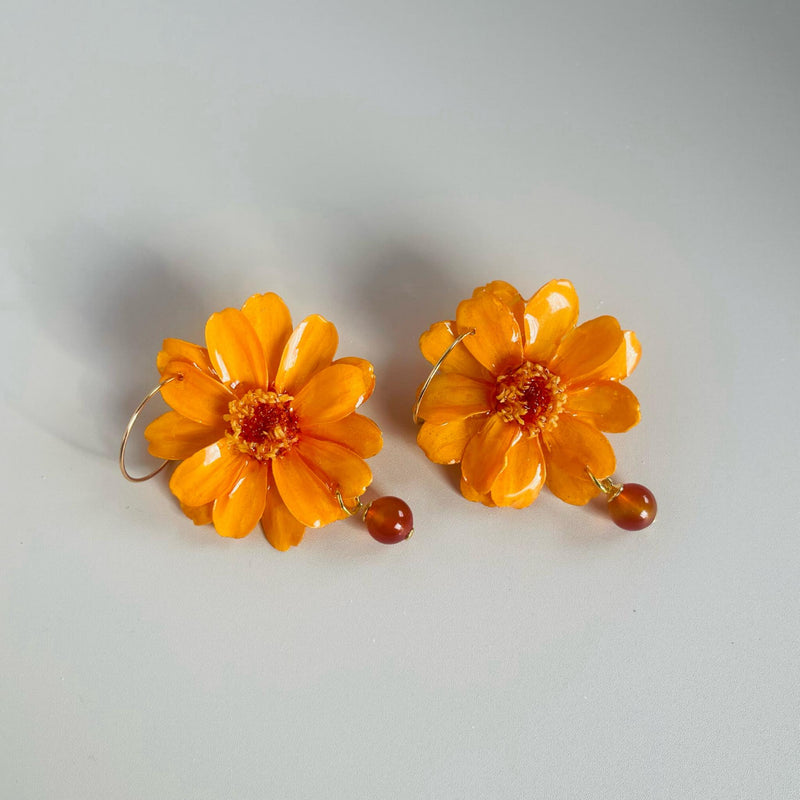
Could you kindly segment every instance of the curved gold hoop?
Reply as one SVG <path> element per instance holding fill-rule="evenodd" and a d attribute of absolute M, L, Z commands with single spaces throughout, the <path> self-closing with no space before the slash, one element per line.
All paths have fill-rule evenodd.
<path fill-rule="evenodd" d="M 435 364 L 426 379 L 421 388 L 412 413 L 413 422 L 419 425 L 419 411 L 423 397 L 427 391 L 431 382 L 438 372 L 443 363 L 457 345 L 459 344 L 467 337 L 475 334 L 475 329 L 471 329 L 458 335 L 445 351 Z"/>
<path fill-rule="evenodd" d="M 170 462 L 166 460 L 157 468 L 149 474 L 139 477 L 131 475 L 127 470 L 125 463 L 125 455 L 129 437 L 140 414 L 153 396 L 161 392 L 163 386 L 177 379 L 177 376 L 172 376 L 163 380 L 147 394 L 131 416 L 123 436 L 120 448 L 119 457 L 119 466 L 123 476 L 129 481 L 137 483 L 146 481 L 154 477 L 164 469 Z"/>

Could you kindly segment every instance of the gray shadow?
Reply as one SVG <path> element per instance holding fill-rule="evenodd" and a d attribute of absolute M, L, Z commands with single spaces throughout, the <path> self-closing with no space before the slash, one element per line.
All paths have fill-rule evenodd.
<path fill-rule="evenodd" d="M 50 404 L 42 406 L 17 398 L 18 411 L 37 425 L 78 448 L 103 456 L 115 454 L 127 420 L 146 392 L 158 381 L 155 360 L 163 338 L 170 335 L 202 342 L 205 315 L 200 297 L 203 291 L 150 246 L 138 242 L 121 240 L 95 227 L 84 226 L 31 243 L 32 263 L 21 277 L 24 289 L 30 301 L 36 329 L 51 340 L 53 353 L 60 352 L 82 371 L 80 397 L 69 402 L 63 397 L 56 414 Z M 46 280 L 37 280 L 37 274 L 46 275 Z"/>
<path fill-rule="evenodd" d="M 375 366 L 379 378 L 372 400 L 381 407 L 392 431 L 415 437 L 415 430 L 411 418 L 417 390 L 429 372 L 430 366 L 421 355 L 418 343 L 419 337 L 433 322 L 453 318 L 459 301 L 472 292 L 459 278 L 458 267 L 420 245 L 393 240 L 389 240 L 373 245 L 359 274 L 361 279 L 352 292 L 361 299 L 359 306 L 365 314 L 371 315 L 371 327 L 380 341 L 385 354 Z"/>
<path fill-rule="evenodd" d="M 586 505 L 573 507 L 562 504 L 567 511 L 578 514 L 589 514 L 594 520 L 595 526 L 589 527 L 582 524 L 579 529 L 565 523 L 563 533 L 566 541 L 579 546 L 584 546 L 588 544 L 606 543 L 622 539 L 627 532 L 616 526 L 611 519 L 607 507 L 607 501 L 605 495 L 599 495 L 591 500 Z"/>

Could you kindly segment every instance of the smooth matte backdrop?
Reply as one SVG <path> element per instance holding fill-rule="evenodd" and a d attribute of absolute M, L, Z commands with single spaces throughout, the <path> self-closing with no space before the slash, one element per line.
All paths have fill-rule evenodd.
<path fill-rule="evenodd" d="M 5 0 L 0 28 L 0 488 L 0 797 L 14 799 L 478 798 L 784 800 L 800 797 L 800 514 L 797 501 L 800 200 L 800 6 L 791 2 L 532 2 L 161 0 Z M 353 519 L 313 533 L 288 554 L 272 550 L 260 532 L 232 542 L 185 520 L 161 478 L 138 486 L 123 481 L 115 463 L 121 434 L 136 404 L 157 379 L 155 356 L 165 335 L 201 341 L 207 315 L 264 290 L 282 294 L 297 320 L 319 312 L 339 326 L 342 354 L 366 356 L 376 364 L 377 390 L 364 409 L 384 430 L 385 448 L 373 461 L 375 494 L 398 494 L 413 506 L 417 534 L 400 547 L 378 546 Z M 570 508 L 546 492 L 526 511 L 486 509 L 459 496 L 456 471 L 430 464 L 416 447 L 411 402 L 428 369 L 417 348 L 418 335 L 484 282 L 507 279 L 527 296 L 554 276 L 575 282 L 584 319 L 611 313 L 641 337 L 644 358 L 628 384 L 642 401 L 643 422 L 628 434 L 613 436 L 621 479 L 648 484 L 659 498 L 659 518 L 644 534 L 616 530 L 598 505 Z M 130 458 L 136 470 L 149 467 L 139 427 Z"/>

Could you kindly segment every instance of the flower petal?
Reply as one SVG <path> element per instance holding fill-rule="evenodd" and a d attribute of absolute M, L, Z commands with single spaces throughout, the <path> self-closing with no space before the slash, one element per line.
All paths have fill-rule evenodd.
<path fill-rule="evenodd" d="M 493 414 L 479 432 L 470 439 L 464 451 L 462 462 L 462 475 L 467 484 L 477 493 L 484 494 L 491 491 L 492 485 L 501 471 L 506 465 L 508 451 L 521 435 L 519 424 L 506 422 L 498 414 Z"/>
<path fill-rule="evenodd" d="M 347 448 L 331 441 L 319 440 L 304 435 L 296 446 L 297 451 L 318 476 L 327 484 L 332 492 L 339 491 L 343 497 L 356 497 L 361 495 L 372 482 L 372 472 L 363 459 Z"/>
<path fill-rule="evenodd" d="M 479 416 L 473 416 L 465 419 L 455 420 L 438 425 L 431 422 L 424 422 L 417 435 L 417 442 L 425 454 L 432 462 L 440 464 L 455 464 L 461 461 L 466 446 L 469 441 L 486 423 L 485 417 Z"/>
<path fill-rule="evenodd" d="M 217 498 L 213 506 L 213 521 L 215 528 L 220 535 L 231 538 L 241 538 L 249 534 L 258 522 L 264 512 L 268 482 L 269 470 L 267 466 L 255 460 L 249 460 L 244 465 L 233 487 Z"/>
<path fill-rule="evenodd" d="M 460 482 L 460 489 L 463 496 L 467 499 L 473 502 L 479 502 L 488 507 L 495 507 L 496 505 L 491 497 L 491 493 L 480 493 L 475 491 L 465 480 L 462 475 Z"/>
<path fill-rule="evenodd" d="M 627 387 L 617 381 L 608 381 L 594 382 L 582 388 L 569 388 L 564 408 L 565 411 L 591 423 L 601 430 L 616 433 L 628 430 L 640 421 L 640 411 L 638 399 Z"/>
<path fill-rule="evenodd" d="M 559 346 L 555 357 L 547 367 L 567 382 L 577 382 L 610 359 L 622 342 L 622 332 L 616 319 L 610 316 L 601 316 L 586 322 L 574 329 L 566 335 Z"/>
<path fill-rule="evenodd" d="M 420 338 L 419 343 L 422 354 L 429 363 L 436 364 L 450 345 L 451 346 L 458 335 L 455 321 L 444 321 L 434 323 Z M 440 373 L 459 373 L 476 379 L 490 382 L 494 382 L 494 376 L 474 358 L 462 341 L 448 355 L 439 368 Z"/>
<path fill-rule="evenodd" d="M 563 501 L 575 505 L 584 505 L 600 492 L 586 472 L 587 465 L 598 479 L 610 476 L 615 468 L 615 458 L 613 450 L 605 436 L 592 425 L 562 413 L 558 419 L 558 427 L 544 434 L 546 470 L 546 482 L 551 491 Z"/>
<path fill-rule="evenodd" d="M 523 508 L 529 506 L 537 497 L 545 481 L 546 470 L 539 437 L 523 436 L 509 449 L 506 466 L 500 473 L 491 488 L 491 496 L 496 505 Z"/>
<path fill-rule="evenodd" d="M 435 424 L 439 424 L 479 414 L 487 414 L 491 409 L 495 386 L 491 384 L 458 374 L 438 374 L 431 381 L 420 403 L 419 417 Z"/>
<path fill-rule="evenodd" d="M 641 357 L 642 350 L 640 342 L 633 331 L 623 331 L 623 340 L 609 360 L 591 372 L 583 376 L 582 381 L 587 382 L 591 380 L 622 380 L 628 377 L 635 369 Z"/>
<path fill-rule="evenodd" d="M 294 517 L 285 505 L 277 488 L 273 483 L 269 488 L 266 495 L 266 505 L 261 521 L 262 528 L 267 539 L 274 548 L 280 551 L 287 551 L 290 547 L 298 545 L 303 538 L 305 526 Z"/>
<path fill-rule="evenodd" d="M 292 332 L 292 324 L 290 312 L 281 297 L 274 293 L 270 292 L 263 294 L 257 294 L 250 297 L 242 307 L 242 312 L 253 328 L 261 345 L 264 355 L 267 379 L 265 385 L 271 381 L 277 372 L 284 348 Z"/>
<path fill-rule="evenodd" d="M 343 364 L 329 366 L 316 374 L 307 382 L 294 398 L 293 409 L 301 426 L 306 422 L 311 424 L 337 421 L 352 413 L 363 401 L 368 388 L 363 371 L 359 367 Z"/>
<path fill-rule="evenodd" d="M 172 360 L 163 368 L 162 378 L 173 377 L 178 378 L 162 387 L 161 394 L 166 403 L 184 417 L 195 422 L 211 426 L 217 426 L 228 411 L 228 407 L 234 396 L 227 387 L 216 378 L 200 370 L 197 366 L 181 360 Z"/>
<path fill-rule="evenodd" d="M 501 375 L 520 365 L 523 358 L 522 345 L 522 337 L 519 326 L 512 311 L 492 293 L 482 289 L 471 298 L 460 303 L 457 309 L 456 318 L 459 334 L 474 328 L 475 334 L 465 338 L 464 343 L 467 348 L 478 361 L 495 375 Z"/>
<path fill-rule="evenodd" d="M 343 364 L 357 367 L 362 370 L 366 387 L 366 392 L 364 398 L 365 402 L 372 394 L 375 387 L 375 378 L 374 369 L 372 363 L 363 358 L 353 357 L 342 357 L 333 361 L 333 365 Z"/>
<path fill-rule="evenodd" d="M 211 361 L 222 382 L 234 386 L 242 384 L 249 388 L 266 387 L 266 370 L 264 354 L 258 336 L 243 312 L 237 309 L 230 308 L 212 314 L 206 325 L 205 335 Z"/>
<path fill-rule="evenodd" d="M 519 326 L 521 332 L 524 330 L 524 322 L 525 302 L 517 289 L 506 281 L 500 280 L 495 280 L 478 289 L 473 292 L 473 297 L 482 290 L 492 293 L 512 311 Z"/>
<path fill-rule="evenodd" d="M 382 446 L 382 436 L 380 428 L 370 418 L 354 413 L 334 422 L 305 425 L 302 432 L 315 438 L 336 442 L 348 448 L 364 459 L 378 454 Z"/>
<path fill-rule="evenodd" d="M 312 315 L 303 320 L 292 333 L 284 349 L 275 379 L 276 391 L 296 394 L 314 374 L 330 365 L 338 345 L 338 334 L 334 325 L 319 315 Z"/>
<path fill-rule="evenodd" d="M 567 280 L 552 280 L 539 289 L 527 303 L 524 314 L 525 348 L 525 357 L 530 361 L 546 364 L 551 360 L 564 336 L 573 329 L 577 321 L 579 312 L 579 303 L 577 294 L 571 282 Z"/>
<path fill-rule="evenodd" d="M 173 460 L 182 460 L 224 436 L 225 426 L 220 418 L 218 425 L 213 426 L 203 425 L 190 420 L 175 411 L 171 411 L 162 415 L 149 424 L 143 434 L 149 443 L 148 452 L 158 458 Z"/>
<path fill-rule="evenodd" d="M 215 443 L 197 452 L 177 466 L 170 480 L 170 489 L 181 502 L 189 506 L 200 506 L 210 502 L 230 490 L 238 477 L 246 457 L 230 446 L 225 437 Z"/>
<path fill-rule="evenodd" d="M 295 448 L 273 461 L 273 471 L 275 483 L 286 506 L 292 515 L 300 522 L 307 527 L 319 528 L 339 518 L 342 513 L 337 500 L 327 486 L 301 457 Z"/>
<path fill-rule="evenodd" d="M 163 372 L 164 368 L 171 360 L 175 359 L 189 362 L 208 374 L 214 375 L 214 373 L 207 349 L 180 339 L 168 338 L 163 341 L 162 349 L 157 356 L 157 365 L 159 372 Z"/>
<path fill-rule="evenodd" d="M 180 503 L 180 507 L 182 511 L 196 526 L 200 526 L 212 523 L 212 517 L 214 501 L 213 501 L 204 505 L 196 507 Z"/>

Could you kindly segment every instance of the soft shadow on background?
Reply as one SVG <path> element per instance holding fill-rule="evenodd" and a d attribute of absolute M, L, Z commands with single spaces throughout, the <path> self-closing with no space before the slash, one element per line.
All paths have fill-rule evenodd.
<path fill-rule="evenodd" d="M 152 247 L 131 239 L 120 239 L 97 227 L 78 226 L 71 230 L 39 239 L 31 244 L 29 265 L 19 276 L 36 328 L 46 336 L 38 356 L 64 389 L 55 405 L 38 397 L 18 397 L 19 411 L 58 437 L 78 447 L 104 456 L 115 454 L 126 421 L 146 392 L 157 382 L 155 360 L 162 338 L 178 331 L 203 337 L 202 290 Z"/>
<path fill-rule="evenodd" d="M 368 316 L 370 324 L 381 344 L 380 352 L 384 354 L 375 364 L 378 377 L 374 398 L 384 412 L 393 433 L 407 433 L 412 429 L 411 416 L 417 390 L 429 372 L 430 366 L 421 355 L 418 342 L 420 335 L 436 321 L 453 318 L 459 301 L 473 291 L 460 276 L 458 265 L 446 257 L 411 241 L 396 240 L 373 244 L 363 262 L 360 281 L 352 288 L 359 310 Z"/>

